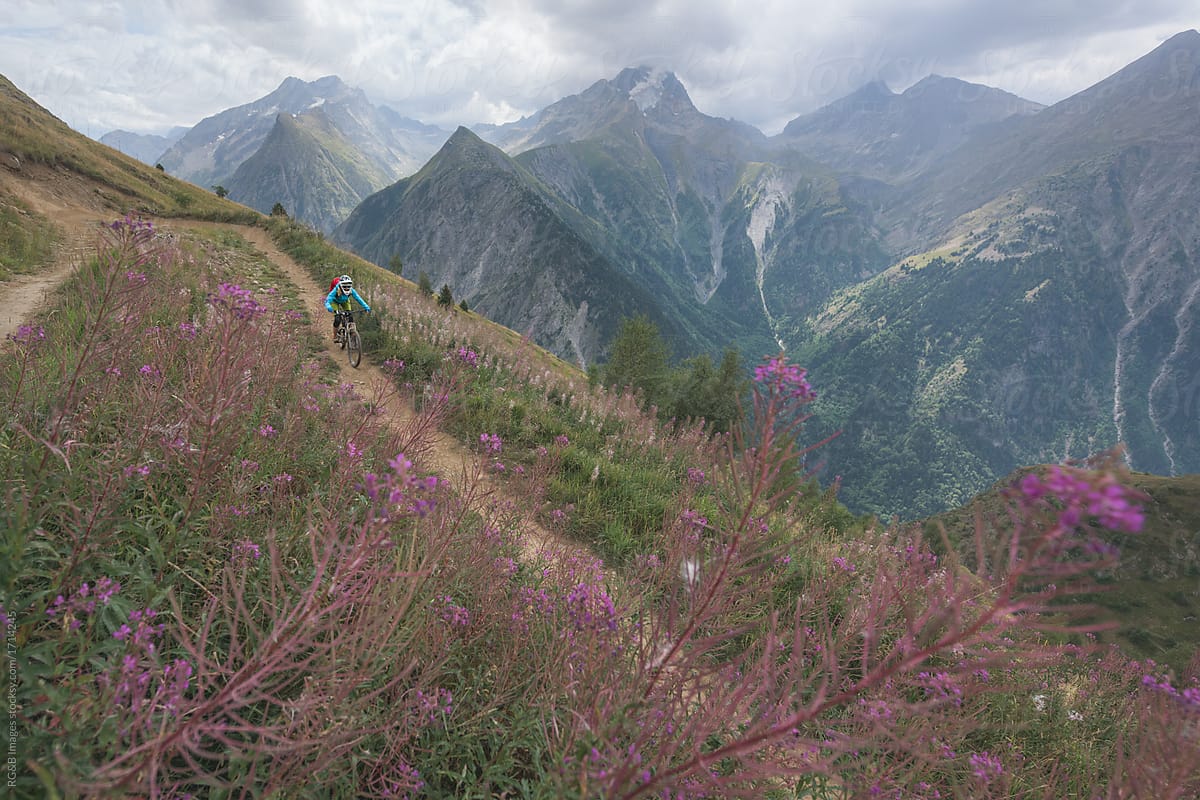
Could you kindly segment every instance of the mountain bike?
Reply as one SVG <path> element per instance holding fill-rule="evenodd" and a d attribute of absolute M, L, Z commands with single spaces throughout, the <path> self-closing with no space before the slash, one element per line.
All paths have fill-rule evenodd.
<path fill-rule="evenodd" d="M 361 361 L 361 341 L 352 312 L 348 311 L 336 311 L 335 314 L 342 322 L 335 340 L 340 348 L 346 350 L 349 363 L 353 368 L 357 368 Z"/>

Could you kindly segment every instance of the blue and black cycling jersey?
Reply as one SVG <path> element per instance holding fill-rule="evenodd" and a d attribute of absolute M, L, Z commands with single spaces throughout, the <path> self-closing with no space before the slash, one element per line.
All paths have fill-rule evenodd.
<path fill-rule="evenodd" d="M 363 310 L 369 312 L 370 307 L 357 292 L 354 288 L 348 294 L 342 293 L 339 287 L 335 287 L 327 296 L 324 304 L 327 311 L 333 312 L 336 310 L 347 311 L 351 310 L 350 299 L 356 300 Z"/>

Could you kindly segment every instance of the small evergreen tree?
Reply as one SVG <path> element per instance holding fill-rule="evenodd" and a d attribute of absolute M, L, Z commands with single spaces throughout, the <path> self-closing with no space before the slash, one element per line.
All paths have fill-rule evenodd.
<path fill-rule="evenodd" d="M 398 254 L 392 256 L 388 264 L 388 268 L 398 276 L 402 276 L 403 272 L 403 265 L 400 257 Z"/>
<path fill-rule="evenodd" d="M 742 416 L 742 397 L 747 387 L 747 380 L 742 374 L 742 366 L 736 350 L 727 348 L 718 367 L 714 367 L 712 360 L 707 354 L 688 360 L 679 370 L 673 385 L 675 386 L 673 411 L 675 417 L 680 420 L 703 418 L 714 431 L 728 432 Z"/>
<path fill-rule="evenodd" d="M 155 167 L 158 171 L 165 172 L 165 170 L 164 166 L 160 163 L 155 163 Z"/>
<path fill-rule="evenodd" d="M 669 355 L 667 345 L 656 325 L 646 315 L 639 315 L 633 318 L 625 318 L 621 323 L 610 349 L 610 357 L 603 370 L 603 381 L 606 386 L 614 387 L 619 390 L 629 386 L 644 391 L 646 403 L 663 407 L 669 378 Z"/>
<path fill-rule="evenodd" d="M 433 294 L 431 281 L 426 272 L 422 270 L 419 272 L 418 279 L 418 288 L 421 293 L 427 296 Z"/>
<path fill-rule="evenodd" d="M 287 218 L 288 215 L 281 202 L 276 202 L 273 207 L 270 215 L 273 217 L 280 217 Z"/>
<path fill-rule="evenodd" d="M 225 198 L 228 194 L 227 189 L 221 185 L 214 185 L 212 188 L 214 192 L 218 198 Z"/>
<path fill-rule="evenodd" d="M 451 290 L 448 284 L 444 284 L 439 293 L 437 301 L 440 306 L 448 308 L 453 305 L 453 298 Z"/>
<path fill-rule="evenodd" d="M 459 303 L 459 308 L 464 312 L 469 312 L 468 302 L 464 299 Z"/>

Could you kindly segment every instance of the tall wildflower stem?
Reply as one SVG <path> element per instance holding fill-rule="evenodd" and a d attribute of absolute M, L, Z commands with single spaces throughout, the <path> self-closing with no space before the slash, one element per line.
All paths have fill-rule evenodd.
<path fill-rule="evenodd" d="M 115 310 L 120 284 L 117 276 L 124 271 L 139 267 L 152 257 L 147 247 L 153 236 L 152 224 L 130 217 L 112 223 L 106 228 L 99 250 L 100 254 L 92 270 L 83 272 L 85 278 L 97 281 L 99 286 L 83 286 L 81 293 L 90 313 L 82 346 L 72 368 L 60 409 L 48 441 L 56 447 L 45 450 L 38 470 L 44 469 L 51 454 L 61 451 L 63 428 L 75 403 L 80 380 L 91 360 L 99 338 L 106 330 L 109 317 Z"/>
<path fill-rule="evenodd" d="M 754 415 L 748 422 L 753 436 L 750 442 L 743 429 L 738 429 L 725 440 L 726 485 L 732 497 L 730 502 L 736 510 L 730 517 L 730 524 L 718 528 L 721 554 L 712 577 L 702 582 L 700 598 L 693 606 L 684 630 L 674 638 L 667 652 L 660 660 L 660 667 L 673 663 L 722 600 L 733 569 L 744 561 L 743 552 L 745 537 L 754 529 L 756 516 L 779 502 L 795 482 L 782 479 L 786 470 L 796 468 L 799 460 L 831 440 L 832 436 L 800 450 L 795 442 L 811 414 L 795 413 L 798 401 L 801 406 L 815 397 L 804 381 L 802 371 L 792 380 L 760 380 L 760 387 L 754 393 Z M 654 692 L 664 672 L 661 668 L 652 671 L 642 694 L 643 699 L 648 699 Z"/>

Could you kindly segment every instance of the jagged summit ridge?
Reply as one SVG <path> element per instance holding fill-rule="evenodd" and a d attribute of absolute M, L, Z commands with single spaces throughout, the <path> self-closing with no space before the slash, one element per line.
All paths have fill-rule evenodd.
<path fill-rule="evenodd" d="M 672 107 L 683 105 L 690 108 L 694 107 L 685 89 L 673 72 L 660 68 L 642 66 L 623 70 L 610 84 L 625 94 L 644 113 L 664 105 Z"/>

